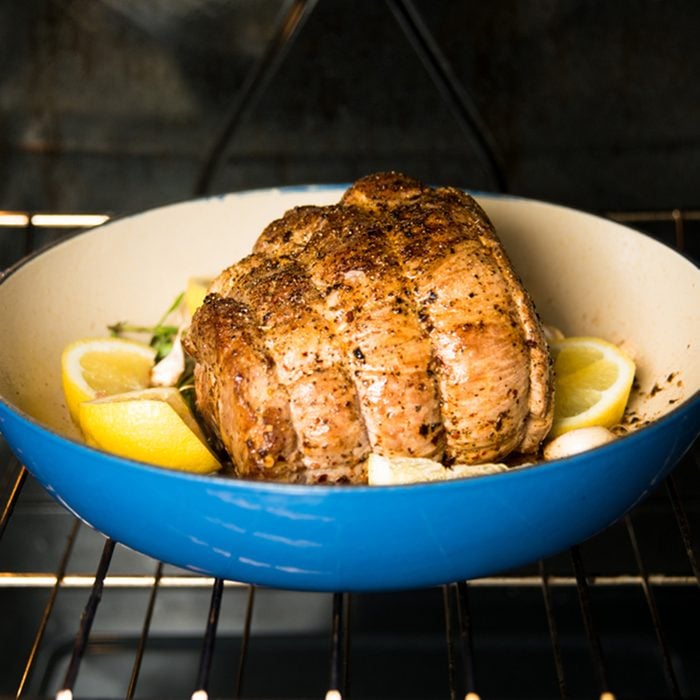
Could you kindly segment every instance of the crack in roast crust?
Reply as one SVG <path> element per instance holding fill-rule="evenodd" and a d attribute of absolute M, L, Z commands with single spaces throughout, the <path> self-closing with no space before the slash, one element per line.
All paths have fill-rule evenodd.
<path fill-rule="evenodd" d="M 552 420 L 552 382 L 549 355 L 532 302 L 516 276 L 486 215 L 472 197 L 454 188 L 432 189 L 398 173 L 381 173 L 358 180 L 335 206 L 298 206 L 265 228 L 250 256 L 225 270 L 213 283 L 205 303 L 195 316 L 185 342 L 196 363 L 197 405 L 203 417 L 229 452 L 240 476 L 312 483 L 366 482 L 365 460 L 371 451 L 432 458 L 448 464 L 498 461 L 512 452 L 535 452 L 548 431 Z"/>

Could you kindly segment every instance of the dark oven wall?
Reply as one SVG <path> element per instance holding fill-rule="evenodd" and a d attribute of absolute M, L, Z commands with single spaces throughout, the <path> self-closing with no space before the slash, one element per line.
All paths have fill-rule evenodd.
<path fill-rule="evenodd" d="M 697 48 L 700 5 L 686 0 L 599 2 L 366 2 L 344 0 L 286 3 L 275 0 L 179 0 L 143 3 L 136 0 L 31 0 L 0 7 L 0 207 L 8 209 L 133 211 L 188 197 L 199 190 L 222 191 L 291 183 L 345 182 L 375 170 L 398 169 L 431 182 L 484 190 L 507 189 L 514 193 L 594 210 L 681 207 L 696 204 L 700 172 L 700 53 Z M 427 46 L 437 47 L 437 59 L 427 65 L 421 60 Z M 292 35 L 283 52 L 275 54 L 278 38 Z M 213 150 L 217 152 L 213 168 L 202 176 Z"/>

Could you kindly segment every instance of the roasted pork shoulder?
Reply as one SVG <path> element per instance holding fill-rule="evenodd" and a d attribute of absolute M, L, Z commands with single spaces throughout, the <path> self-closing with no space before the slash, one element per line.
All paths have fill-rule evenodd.
<path fill-rule="evenodd" d="M 270 224 L 258 238 L 252 254 L 220 273 L 184 338 L 185 349 L 194 357 L 197 406 L 207 426 L 228 452 L 240 477 L 307 483 L 365 483 L 368 453 L 426 457 L 449 464 L 501 461 L 512 453 L 535 453 L 551 427 L 553 403 L 549 352 L 532 302 L 515 273 L 485 213 L 471 196 L 455 188 L 431 188 L 398 173 L 379 173 L 359 179 L 334 206 L 299 206 Z"/>

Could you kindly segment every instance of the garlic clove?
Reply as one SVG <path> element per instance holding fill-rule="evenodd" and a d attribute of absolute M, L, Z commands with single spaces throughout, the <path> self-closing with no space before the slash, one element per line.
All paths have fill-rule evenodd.
<path fill-rule="evenodd" d="M 550 324 L 542 324 L 543 331 L 546 341 L 550 342 L 558 340 L 562 340 L 565 336 L 563 332 L 557 327 Z"/>
<path fill-rule="evenodd" d="M 543 455 L 546 461 L 564 458 L 604 445 L 616 439 L 615 435 L 609 430 L 601 426 L 592 426 L 569 431 L 558 436 L 544 446 Z"/>
<path fill-rule="evenodd" d="M 170 387 L 175 386 L 185 370 L 186 364 L 184 350 L 181 342 L 182 326 L 174 339 L 172 348 L 170 352 L 152 368 L 150 379 L 151 386 L 158 387 Z"/>

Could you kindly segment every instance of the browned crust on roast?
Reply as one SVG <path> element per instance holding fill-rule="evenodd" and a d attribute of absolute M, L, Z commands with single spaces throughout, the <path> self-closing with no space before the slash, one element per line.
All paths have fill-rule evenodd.
<path fill-rule="evenodd" d="M 454 188 L 432 189 L 400 174 L 378 174 L 361 179 L 346 192 L 341 202 L 384 215 L 386 221 L 384 228 L 407 278 L 413 281 L 420 315 L 429 330 L 438 362 L 443 417 L 447 432 L 447 460 L 471 463 L 497 461 L 513 451 L 535 452 L 551 427 L 553 392 L 549 353 L 533 303 L 517 277 L 487 215 L 471 196 Z"/>
<path fill-rule="evenodd" d="M 376 219 L 345 207 L 333 207 L 326 210 L 325 224 L 310 239 L 297 256 L 325 301 L 325 317 L 333 326 L 345 349 L 345 360 L 353 377 L 371 447 L 380 454 L 441 458 L 443 453 L 443 434 L 430 342 L 413 306 L 412 295 L 401 275 L 396 273 L 400 268 Z"/>
<path fill-rule="evenodd" d="M 304 482 L 366 481 L 364 462 L 370 449 L 381 454 L 423 456 L 449 463 L 499 461 L 513 451 L 534 452 L 548 432 L 552 418 L 552 382 L 548 351 L 533 304 L 517 278 L 487 216 L 472 197 L 454 188 L 433 189 L 397 173 L 382 173 L 356 181 L 337 205 L 296 207 L 261 233 L 251 256 L 225 270 L 212 285 L 211 294 L 195 317 L 185 343 L 197 362 L 198 405 L 208 423 L 217 431 L 242 475 Z M 232 395 L 242 389 L 243 398 Z"/>
<path fill-rule="evenodd" d="M 221 293 L 239 299 L 247 305 L 263 333 L 265 349 L 273 364 L 276 377 L 289 398 L 290 421 L 296 435 L 295 472 L 303 475 L 301 480 L 312 483 L 363 482 L 366 478 L 365 462 L 370 449 L 359 403 L 344 357 L 345 351 L 332 328 L 319 311 L 324 302 L 303 268 L 292 259 L 251 255 L 220 276 L 213 287 Z"/>
<path fill-rule="evenodd" d="M 195 382 L 198 409 L 208 425 L 227 449 L 239 475 L 246 477 L 294 481 L 299 479 L 294 472 L 299 470 L 296 439 L 290 420 L 288 395 L 275 376 L 273 365 L 264 348 L 261 331 L 251 318 L 249 307 L 235 300 L 211 294 L 193 319 L 184 344 L 196 361 Z"/>

